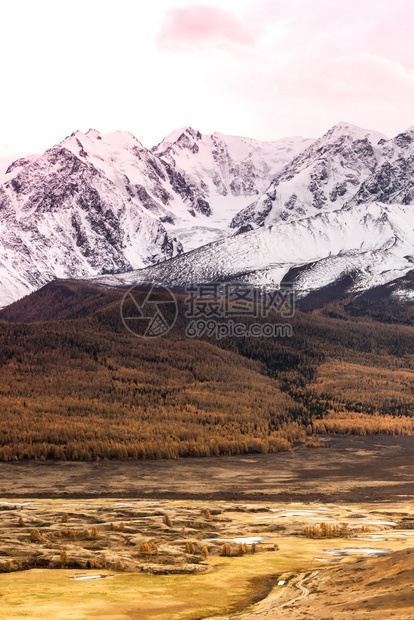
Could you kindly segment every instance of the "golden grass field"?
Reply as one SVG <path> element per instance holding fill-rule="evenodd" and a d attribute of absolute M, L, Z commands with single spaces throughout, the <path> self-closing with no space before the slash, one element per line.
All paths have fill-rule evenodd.
<path fill-rule="evenodd" d="M 363 554 L 346 557 L 340 563 L 318 562 L 315 558 L 332 559 L 324 550 L 351 548 L 381 548 L 393 551 L 403 551 L 414 547 L 414 530 L 408 530 L 414 520 L 414 506 L 405 500 L 391 507 L 389 503 L 366 504 L 256 503 L 189 501 L 146 501 L 101 499 L 81 501 L 43 500 L 38 504 L 20 506 L 18 500 L 3 505 L 0 514 L 1 547 L 0 568 L 10 559 L 15 570 L 36 554 L 37 562 L 49 567 L 0 573 L 0 615 L 2 619 L 82 620 L 88 618 L 119 620 L 196 620 L 220 615 L 248 613 L 249 608 L 272 592 L 271 599 L 283 601 L 296 593 L 288 578 L 294 583 L 297 575 L 318 570 L 318 575 L 329 575 L 339 570 L 354 570 L 364 563 L 382 563 L 391 557 L 365 559 Z M 306 539 L 303 534 L 305 524 L 317 524 L 321 521 L 348 525 L 347 537 L 324 539 Z M 253 554 L 251 544 L 247 544 L 247 552 L 240 556 L 238 542 L 231 542 L 232 557 L 222 556 L 222 542 L 203 542 L 209 538 L 253 537 L 265 537 Z M 140 557 L 139 548 L 143 541 L 154 541 L 158 546 L 158 555 Z M 98 538 L 58 536 L 63 530 L 78 532 L 91 531 L 92 527 L 97 527 Z M 70 578 L 83 573 L 87 575 L 114 575 L 111 579 L 76 581 Z M 295 617 L 293 606 L 266 617 Z M 68 568 L 59 567 L 61 550 L 66 550 L 69 558 Z M 35 528 L 41 533 L 42 541 L 32 542 L 29 535 Z M 186 542 L 194 542 L 194 554 L 185 553 Z M 210 555 L 203 560 L 199 552 L 206 543 Z M 94 557 L 99 565 L 91 570 L 85 567 Z M 107 569 L 99 563 L 102 553 L 106 554 Z M 120 558 L 125 567 L 118 571 L 114 563 Z M 164 514 L 170 515 L 172 526 L 164 524 Z M 284 586 L 274 587 L 280 578 L 288 581 Z M 201 514 L 206 509 L 210 511 L 210 519 Z M 360 539 L 373 536 L 382 537 L 369 540 Z M 25 526 L 17 525 L 20 518 L 25 522 Z M 317 589 L 317 576 L 312 589 Z"/>

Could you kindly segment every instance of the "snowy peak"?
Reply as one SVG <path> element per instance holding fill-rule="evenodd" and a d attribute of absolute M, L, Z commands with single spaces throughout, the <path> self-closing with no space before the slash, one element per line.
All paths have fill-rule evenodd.
<path fill-rule="evenodd" d="M 100 133 L 98 130 L 91 128 L 86 132 L 86 135 L 92 139 L 98 139 L 98 140 L 102 138 Z"/>
<path fill-rule="evenodd" d="M 129 270 L 170 258 L 183 251 L 180 241 L 165 228 L 165 221 L 175 221 L 175 212 L 186 212 L 195 199 L 190 188 L 177 182 L 177 175 L 169 174 L 167 167 L 128 132 L 117 132 L 102 135 L 91 129 L 87 134 L 77 131 L 38 157 L 21 160 L 11 166 L 0 187 L 0 210 L 2 214 L 0 233 L 0 306 L 57 277 L 68 277 Z"/>
<path fill-rule="evenodd" d="M 197 159 L 197 163 L 214 165 L 215 163 L 219 165 L 232 164 L 239 165 L 242 160 L 264 159 L 269 159 L 268 165 L 275 170 L 281 169 L 286 163 L 309 145 L 313 140 L 297 137 L 292 137 L 270 142 L 266 142 L 244 137 L 226 135 L 217 131 L 210 135 L 204 135 L 190 127 L 186 127 L 173 132 L 151 150 L 159 157 L 179 167 L 183 158 L 192 160 Z M 193 159 L 189 153 L 199 156 Z M 194 162 L 190 165 L 194 166 Z"/>
<path fill-rule="evenodd" d="M 188 183 L 197 190 L 201 198 L 210 205 L 210 214 L 205 211 L 204 215 L 210 215 L 212 220 L 220 221 L 228 226 L 233 216 L 266 189 L 274 175 L 282 170 L 287 163 L 310 144 L 312 140 L 300 138 L 288 138 L 272 142 L 263 142 L 253 139 L 235 136 L 228 136 L 218 132 L 208 135 L 204 135 L 188 126 L 171 134 L 152 150 L 162 160 L 170 165 L 185 178 Z"/>
<path fill-rule="evenodd" d="M 73 154 L 82 159 L 90 158 L 90 161 L 96 164 L 100 161 L 106 163 L 111 162 L 115 162 L 119 164 L 131 159 L 140 151 L 147 152 L 147 150 L 131 133 L 118 131 L 106 134 L 100 134 L 97 130 L 91 129 L 86 133 L 76 131 L 66 138 L 58 145 L 71 151 Z"/>
<path fill-rule="evenodd" d="M 319 211 L 328 212 L 341 208 L 354 197 L 363 182 L 373 174 L 382 159 L 383 142 L 387 140 L 382 134 L 360 128 L 347 123 L 340 123 L 332 128 L 323 136 L 311 144 L 295 158 L 291 160 L 275 178 L 266 191 L 258 200 L 236 216 L 232 222 L 232 227 L 271 225 L 279 221 L 291 221 L 310 216 Z"/>
<path fill-rule="evenodd" d="M 207 137 L 191 128 L 184 128 L 165 139 L 162 144 L 163 158 L 155 150 L 149 151 L 129 132 L 100 133 L 94 128 L 86 132 L 76 131 L 40 155 L 21 159 L 10 166 L 0 185 L 0 209 L 2 213 L 0 232 L 0 305 L 4 305 L 54 278 L 86 276 L 136 269 L 168 259 L 216 239 L 230 235 L 229 224 L 232 216 L 245 205 L 250 195 L 258 196 L 269 183 L 272 157 L 280 164 L 283 158 L 289 159 L 296 142 L 289 140 L 284 149 L 278 142 L 276 156 L 272 151 L 272 143 L 262 143 L 216 134 Z"/>
<path fill-rule="evenodd" d="M 77 131 L 64 140 L 59 146 L 65 148 L 96 172 L 98 172 L 108 179 L 124 194 L 127 201 L 137 201 L 153 216 L 162 218 L 169 222 L 173 222 L 180 217 L 188 218 L 193 213 L 205 207 L 201 198 L 190 184 L 166 162 L 162 161 L 152 152 L 144 147 L 131 133 L 119 131 L 107 134 L 100 134 L 95 130 L 90 130 L 85 134 Z"/>
<path fill-rule="evenodd" d="M 404 150 L 410 148 L 414 140 L 414 127 L 411 127 L 404 132 L 399 134 L 394 138 L 390 141 L 398 147 Z"/>
<path fill-rule="evenodd" d="M 300 139 L 263 143 L 245 138 L 229 137 L 218 133 L 207 137 L 189 126 L 171 134 L 157 147 L 149 151 L 129 132 L 118 131 L 106 134 L 90 128 L 86 133 L 76 131 L 40 155 L 27 157 L 14 162 L 0 181 L 0 306 L 4 305 L 55 278 L 88 276 L 140 268 L 166 260 L 216 239 L 232 235 L 229 225 L 234 215 L 267 187 L 274 171 L 278 170 L 309 142 Z"/>
<path fill-rule="evenodd" d="M 350 205 L 379 201 L 388 204 L 414 204 L 414 187 L 413 183 L 414 173 L 414 127 L 406 131 L 389 140 L 380 140 L 379 145 L 378 164 L 372 174 L 360 186 L 349 204 Z"/>
<path fill-rule="evenodd" d="M 186 145 L 193 145 L 197 139 L 202 139 L 201 133 L 189 127 L 183 127 L 185 128 L 178 129 L 172 132 L 157 145 L 152 148 L 152 151 L 159 156 L 166 154 L 171 147 L 178 146 L 182 148 L 186 148 Z"/>
<path fill-rule="evenodd" d="M 365 129 L 347 122 L 341 121 L 332 127 L 321 139 L 322 140 L 331 138 L 335 140 L 339 136 L 347 136 L 353 141 L 367 138 L 371 143 L 375 144 L 384 139 L 387 140 L 387 137 L 379 132 L 367 129 Z"/>
<path fill-rule="evenodd" d="M 56 278 L 103 277 L 102 281 L 127 283 L 147 279 L 173 284 L 240 278 L 247 283 L 276 286 L 292 273 L 301 295 L 327 285 L 350 273 L 357 291 L 404 276 L 414 263 L 414 226 L 412 204 L 414 200 L 414 127 L 393 138 L 346 123 L 338 123 L 317 141 L 295 137 L 267 142 L 219 133 L 205 135 L 189 126 L 175 131 L 149 151 L 131 133 L 122 131 L 104 134 L 94 129 L 77 131 L 40 155 L 25 157 L 14 162 L 0 179 L 0 307 Z"/>

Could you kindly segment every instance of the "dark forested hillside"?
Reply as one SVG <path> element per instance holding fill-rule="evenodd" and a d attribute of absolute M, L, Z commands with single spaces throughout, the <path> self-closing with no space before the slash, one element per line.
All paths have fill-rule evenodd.
<path fill-rule="evenodd" d="M 122 323 L 119 309 L 122 293 L 57 282 L 2 311 L 0 326 L 0 459 L 47 458 L 86 460 L 101 458 L 171 458 L 285 450 L 315 432 L 368 433 L 414 433 L 414 331 L 411 327 L 333 318 L 317 314 L 297 313 L 291 321 L 294 335 L 288 338 L 264 338 L 190 339 L 185 336 L 184 301 L 180 298 L 177 324 L 167 337 L 145 341 L 129 333 Z M 40 322 L 42 316 L 50 320 Z"/>
<path fill-rule="evenodd" d="M 118 302 L 118 308 L 121 297 L 124 293 L 118 290 L 104 290 L 85 284 L 66 282 L 52 281 L 37 291 L 0 310 L 0 320 L 13 323 L 24 322 L 26 323 L 83 318 L 92 314 L 97 310 L 108 306 L 112 303 Z"/>

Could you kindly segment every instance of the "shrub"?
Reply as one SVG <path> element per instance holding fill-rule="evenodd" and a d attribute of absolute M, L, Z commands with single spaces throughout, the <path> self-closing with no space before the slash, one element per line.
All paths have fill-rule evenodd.
<path fill-rule="evenodd" d="M 60 562 L 62 566 L 67 566 L 69 563 L 69 558 L 68 554 L 66 550 L 62 550 L 61 554 L 60 555 Z"/>
<path fill-rule="evenodd" d="M 91 534 L 90 536 L 92 540 L 98 540 L 100 538 L 98 530 L 97 529 L 95 525 L 91 530 Z"/>
<path fill-rule="evenodd" d="M 116 562 L 115 566 L 115 570 L 117 571 L 121 571 L 124 570 L 125 566 L 124 565 L 120 559 L 119 558 Z"/>
<path fill-rule="evenodd" d="M 141 557 L 147 557 L 151 556 L 151 548 L 149 544 L 150 543 L 142 543 L 139 547 L 139 553 Z"/>
<path fill-rule="evenodd" d="M 210 520 L 211 518 L 211 514 L 209 510 L 204 508 L 202 509 L 201 510 L 201 514 L 205 519 Z"/>
<path fill-rule="evenodd" d="M 320 538 L 333 538 L 342 536 L 346 537 L 349 535 L 348 528 L 347 524 L 343 524 L 341 528 L 336 524 L 332 524 L 323 522 L 318 525 L 309 525 L 305 527 L 304 532 L 306 537 L 315 539 Z"/>
<path fill-rule="evenodd" d="M 196 550 L 194 543 L 190 542 L 187 542 L 185 546 L 185 553 L 191 554 L 195 554 Z"/>
<path fill-rule="evenodd" d="M 318 435 L 312 435 L 311 439 L 310 440 L 306 445 L 308 448 L 317 448 L 321 446 L 320 442 L 319 437 Z"/>
<path fill-rule="evenodd" d="M 1 571 L 4 572 L 11 572 L 16 569 L 15 568 L 12 560 L 8 559 L 5 563 L 1 565 Z"/>
<path fill-rule="evenodd" d="M 221 548 L 221 550 L 220 555 L 225 556 L 231 556 L 232 554 L 232 549 L 230 544 L 228 543 L 224 543 Z"/>
<path fill-rule="evenodd" d="M 172 527 L 173 525 L 172 521 L 169 515 L 166 513 L 163 518 L 163 523 L 169 527 Z"/>
<path fill-rule="evenodd" d="M 205 527 L 205 526 L 204 522 L 192 521 L 188 521 L 190 522 L 186 522 L 186 525 L 191 528 L 194 529 L 204 529 Z"/>
<path fill-rule="evenodd" d="M 42 537 L 38 529 L 32 529 L 30 533 L 30 538 L 31 542 L 35 542 L 36 543 L 41 542 L 42 538 Z"/>
<path fill-rule="evenodd" d="M 149 543 L 142 543 L 139 547 L 139 553 L 141 557 L 149 557 L 153 555 L 154 555 L 158 556 L 159 550 L 157 545 L 151 542 Z"/>

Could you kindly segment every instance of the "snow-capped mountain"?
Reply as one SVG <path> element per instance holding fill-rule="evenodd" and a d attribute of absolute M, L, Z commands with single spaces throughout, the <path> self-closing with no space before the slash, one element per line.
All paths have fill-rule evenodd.
<path fill-rule="evenodd" d="M 126 285 L 138 282 L 156 282 L 182 287 L 192 283 L 220 281 L 240 281 L 262 286 L 274 287 L 286 282 L 292 282 L 301 297 L 339 282 L 347 281 L 347 291 L 358 292 L 396 281 L 404 283 L 404 290 L 400 297 L 408 300 L 406 275 L 413 270 L 414 258 L 414 168 L 414 128 L 389 140 L 380 134 L 341 122 L 292 159 L 275 177 L 261 197 L 234 217 L 231 225 L 238 231 L 233 237 L 213 243 L 159 265 L 138 272 L 95 280 L 99 284 Z M 395 284 L 394 295 L 399 296 L 399 284 Z"/>
<path fill-rule="evenodd" d="M 86 133 L 76 132 L 42 154 L 22 158 L 11 164 L 0 180 L 0 306 L 4 306 L 55 278 L 69 278 L 132 270 L 165 260 L 231 232 L 229 225 L 233 214 L 267 186 L 275 172 L 310 141 L 294 138 L 266 144 L 242 138 L 207 136 L 186 128 L 167 139 L 152 151 L 148 150 L 130 133 L 124 132 L 102 135 L 94 129 Z M 185 169 L 186 143 L 192 139 L 194 158 Z M 226 192 L 240 200 L 233 204 L 220 200 Z"/>
<path fill-rule="evenodd" d="M 176 287 L 185 287 L 189 284 L 226 281 L 247 283 L 259 286 L 276 287 L 285 282 L 293 283 L 300 297 L 325 287 L 350 275 L 353 283 L 352 291 L 360 291 L 389 282 L 401 277 L 413 269 L 414 257 L 414 211 L 410 205 L 386 205 L 375 203 L 358 205 L 351 208 L 322 213 L 296 221 L 284 222 L 250 231 L 208 245 L 160 264 L 139 271 L 93 279 L 94 284 L 109 286 L 125 286 L 146 282 L 154 282 Z"/>
<path fill-rule="evenodd" d="M 414 126 L 390 140 L 380 140 L 377 145 L 379 162 L 374 171 L 360 186 L 349 204 L 360 204 L 377 200 L 389 204 L 395 203 L 402 204 L 412 204 L 414 200 Z"/>
<path fill-rule="evenodd" d="M 9 167 L 0 186 L 0 305 L 5 305 L 56 277 L 62 278 L 138 268 L 173 256 L 182 251 L 181 243 L 168 233 L 162 220 L 174 217 L 168 205 L 185 210 L 187 203 L 195 199 L 190 189 L 172 172 L 169 177 L 166 167 L 130 134 L 118 132 L 103 137 L 93 130 L 85 134 L 75 133 L 41 155 L 18 160 Z M 158 197 L 158 201 L 152 200 L 149 192 Z"/>
<path fill-rule="evenodd" d="M 175 222 L 175 233 L 182 242 L 186 251 L 227 236 L 232 233 L 229 229 L 232 220 L 236 215 L 264 192 L 275 175 L 279 173 L 289 161 L 311 144 L 314 140 L 295 137 L 287 138 L 271 142 L 264 142 L 248 138 L 229 136 L 219 133 L 205 135 L 188 127 L 173 132 L 152 150 L 162 161 L 168 163 L 174 171 L 180 174 L 199 197 L 200 207 L 195 219 L 186 217 Z"/>
<path fill-rule="evenodd" d="M 342 122 L 316 141 L 294 138 L 265 142 L 219 134 L 203 135 L 189 127 L 172 133 L 150 151 L 128 132 L 101 135 L 96 131 L 76 132 L 40 156 L 31 156 L 14 162 L 0 181 L 0 307 L 56 278 L 85 278 L 97 284 L 116 286 L 150 281 L 183 287 L 191 283 L 232 280 L 273 287 L 290 280 L 302 296 L 348 278 L 348 289 L 359 291 L 396 281 L 404 282 L 405 291 L 414 262 L 414 128 L 392 138 Z"/>
<path fill-rule="evenodd" d="M 262 196 L 236 215 L 232 221 L 232 227 L 270 225 L 280 221 L 291 221 L 311 216 L 319 212 L 334 211 L 341 207 L 355 195 L 363 183 L 373 175 L 383 158 L 382 151 L 387 139 L 382 134 L 362 129 L 346 123 L 339 123 L 289 162 L 275 178 Z"/>

